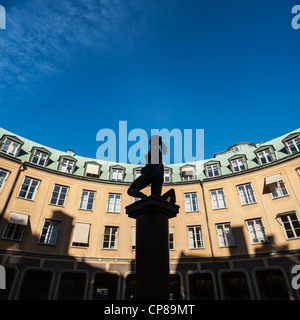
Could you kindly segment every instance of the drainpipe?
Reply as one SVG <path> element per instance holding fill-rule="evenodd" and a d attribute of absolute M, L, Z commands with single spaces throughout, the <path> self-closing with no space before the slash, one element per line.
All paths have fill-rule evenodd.
<path fill-rule="evenodd" d="M 210 229 L 208 215 L 207 211 L 205 195 L 204 190 L 203 184 L 201 180 L 200 181 L 200 186 L 201 184 L 203 198 L 204 204 L 206 221 L 208 233 L 210 246 L 212 259 L 213 266 L 213 270 L 215 277 L 216 284 L 217 290 L 217 298 L 221 297 L 220 292 L 219 282 L 217 272 L 215 259 L 212 242 Z"/>
<path fill-rule="evenodd" d="M 12 185 L 10 189 L 9 193 L 2 209 L 0 215 L 0 217 L 4 215 L 5 211 L 10 200 L 11 196 L 13 192 L 17 181 L 20 174 L 20 172 L 25 170 L 25 163 L 22 162 L 18 170 Z"/>

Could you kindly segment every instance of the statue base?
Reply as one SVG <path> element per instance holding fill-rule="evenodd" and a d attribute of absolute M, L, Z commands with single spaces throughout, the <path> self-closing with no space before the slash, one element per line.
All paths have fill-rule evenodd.
<path fill-rule="evenodd" d="M 158 197 L 150 196 L 126 207 L 126 212 L 130 218 L 136 219 L 136 299 L 141 300 L 170 300 L 169 283 L 169 219 L 176 217 L 179 210 L 179 206 L 168 202 Z"/>

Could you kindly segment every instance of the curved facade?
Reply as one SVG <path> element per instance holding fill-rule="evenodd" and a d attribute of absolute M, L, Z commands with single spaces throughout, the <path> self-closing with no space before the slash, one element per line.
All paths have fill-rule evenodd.
<path fill-rule="evenodd" d="M 140 166 L 87 158 L 75 155 L 73 150 L 62 152 L 34 142 L 0 128 L 0 263 L 6 269 L 6 290 L 0 290 L 0 299 L 134 299 L 135 222 L 125 214 L 125 207 L 134 201 L 127 193 L 128 186 L 139 173 Z M 170 265 L 171 299 L 299 299 L 299 291 L 291 285 L 293 275 L 292 268 L 300 263 L 300 129 L 264 143 L 238 143 L 210 159 L 194 163 L 166 165 L 164 191 L 174 187 L 180 211 L 176 218 L 170 220 Z"/>

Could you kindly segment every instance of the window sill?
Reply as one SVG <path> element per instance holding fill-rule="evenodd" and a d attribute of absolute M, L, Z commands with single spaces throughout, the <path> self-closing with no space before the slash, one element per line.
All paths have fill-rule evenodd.
<path fill-rule="evenodd" d="M 288 194 L 286 195 L 281 196 L 277 197 L 273 197 L 272 195 L 272 200 L 274 200 L 287 197 L 290 195 Z"/>

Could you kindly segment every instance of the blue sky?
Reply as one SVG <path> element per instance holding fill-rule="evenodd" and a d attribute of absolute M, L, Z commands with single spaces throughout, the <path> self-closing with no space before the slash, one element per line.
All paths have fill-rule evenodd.
<path fill-rule="evenodd" d="M 214 1 L 206 0 L 0 0 L 0 4 L 6 8 L 6 30 L 0 30 L 0 126 L 27 138 L 63 151 L 72 148 L 78 155 L 95 157 L 100 143 L 96 141 L 96 133 L 103 128 L 110 128 L 118 132 L 119 121 L 127 120 L 129 130 L 141 127 L 150 134 L 150 129 L 205 129 L 205 158 L 213 157 L 215 153 L 226 150 L 231 145 L 242 141 L 263 142 L 299 128 L 300 102 L 299 94 L 300 54 L 300 30 L 294 30 L 291 25 L 292 7 L 300 2 L 285 0 L 218 0 Z"/>

